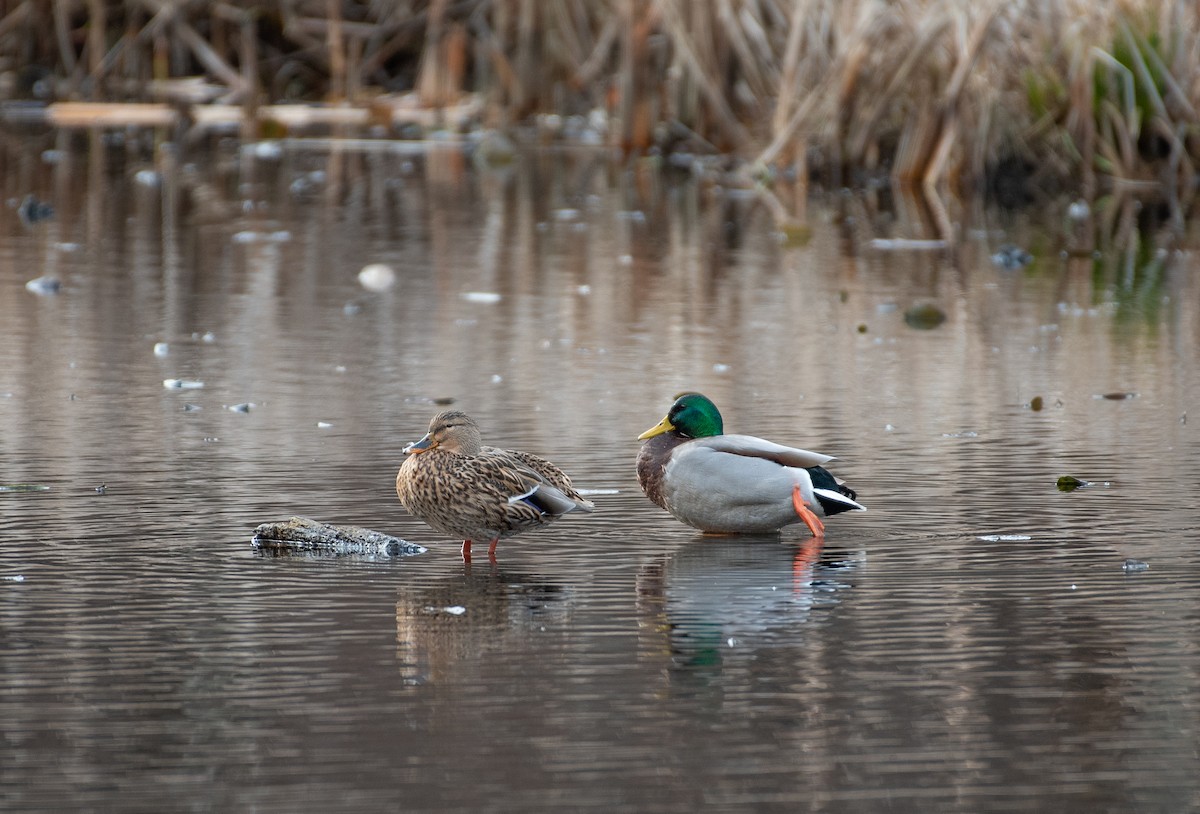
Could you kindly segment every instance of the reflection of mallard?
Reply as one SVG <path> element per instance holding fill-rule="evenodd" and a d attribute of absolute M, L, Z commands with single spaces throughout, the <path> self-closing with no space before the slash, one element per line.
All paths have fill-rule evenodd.
<path fill-rule="evenodd" d="M 777 444 L 750 435 L 724 435 L 722 417 L 713 402 L 699 393 L 683 393 L 677 399 L 661 422 L 638 437 L 644 441 L 637 460 L 638 479 L 646 495 L 681 521 L 705 532 L 744 533 L 774 532 L 787 525 L 804 522 L 817 538 L 824 535 L 824 527 L 818 515 L 827 516 L 850 510 L 866 511 L 856 500 L 856 494 L 821 466 L 833 458 L 829 456 Z"/>
<path fill-rule="evenodd" d="M 731 654 L 756 651 L 771 644 L 796 644 L 815 612 L 837 605 L 838 593 L 849 586 L 841 578 L 855 562 L 826 553 L 821 539 L 809 539 L 800 547 L 781 544 L 776 536 L 728 540 L 702 539 L 642 568 L 638 577 L 638 605 L 659 648 L 666 642 L 675 668 L 713 668 Z"/>
<path fill-rule="evenodd" d="M 552 624 L 561 629 L 564 616 L 570 613 L 572 593 L 567 587 L 534 574 L 505 572 L 495 566 L 479 571 L 464 563 L 462 574 L 417 589 L 404 591 L 396 606 L 397 642 L 405 680 L 410 683 L 437 682 L 453 674 L 458 664 L 475 659 L 488 648 L 515 649 L 535 631 Z"/>
<path fill-rule="evenodd" d="M 472 541 L 489 541 L 489 557 L 494 559 L 497 540 L 531 529 L 545 526 L 562 515 L 577 510 L 591 512 L 594 506 L 573 489 L 569 478 L 552 463 L 529 453 L 482 446 L 479 427 L 473 419 L 459 411 L 443 411 L 432 418 L 427 435 L 406 448 L 406 458 L 396 477 L 397 494 L 408 511 L 438 531 L 463 539 L 463 558 L 470 559 Z"/>

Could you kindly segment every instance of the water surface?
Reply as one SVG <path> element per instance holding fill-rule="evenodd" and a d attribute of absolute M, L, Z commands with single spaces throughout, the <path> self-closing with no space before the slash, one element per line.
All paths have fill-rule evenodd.
<path fill-rule="evenodd" d="M 56 206 L 55 218 L 29 226 L 0 210 L 0 482 L 44 484 L 46 491 L 0 493 L 0 801 L 6 810 L 446 810 L 1183 811 L 1200 806 L 1200 673 L 1195 430 L 1200 311 L 1190 232 L 1168 233 L 1096 212 L 1095 258 L 1075 252 L 1064 206 L 1028 214 L 967 213 L 962 246 L 952 252 L 873 249 L 872 238 L 929 237 L 903 202 L 857 197 L 813 201 L 811 241 L 789 244 L 751 194 L 579 154 L 528 155 L 506 172 L 477 171 L 458 151 L 343 153 L 287 143 L 278 155 L 225 147 L 191 160 L 63 136 L 5 144 L 4 197 L 14 203 L 30 192 Z M 723 408 L 727 428 L 829 453 L 870 511 L 831 518 L 823 547 L 798 526 L 770 538 L 706 538 L 679 524 L 640 495 L 633 470 L 636 440 L 685 388 L 705 391 Z M 500 545 L 498 564 L 461 562 L 457 546 L 405 514 L 392 489 L 404 444 L 419 437 L 443 398 L 476 416 L 489 442 L 547 455 L 593 493 L 597 511 Z M 415 558 L 267 556 L 248 544 L 255 525 L 296 514 L 387 531 L 430 547 Z M 988 258 L 1006 240 L 1031 248 L 1032 266 L 1003 270 Z M 372 293 L 356 279 L 366 263 L 391 264 L 397 285 Z M 907 326 L 906 308 L 935 303 L 948 319 L 932 331 Z M 23 284 L 47 273 L 62 281 L 60 294 L 39 297 Z M 1093 482 L 1070 494 L 1054 488 L 1061 474 Z M 204 382 L 201 389 L 164 388 L 165 378 Z"/>

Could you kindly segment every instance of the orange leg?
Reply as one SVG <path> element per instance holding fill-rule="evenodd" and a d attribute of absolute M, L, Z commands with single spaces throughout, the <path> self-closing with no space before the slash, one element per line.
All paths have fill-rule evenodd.
<path fill-rule="evenodd" d="M 793 507 L 797 514 L 810 530 L 814 537 L 824 538 L 824 527 L 821 521 L 804 502 L 799 485 L 793 487 L 792 499 Z"/>
<path fill-rule="evenodd" d="M 497 562 L 495 552 L 499 537 L 495 537 L 490 543 L 488 553 L 489 561 L 493 564 Z"/>
<path fill-rule="evenodd" d="M 463 561 L 469 563 L 472 558 L 471 556 L 472 540 L 465 540 L 462 545 L 461 554 Z"/>

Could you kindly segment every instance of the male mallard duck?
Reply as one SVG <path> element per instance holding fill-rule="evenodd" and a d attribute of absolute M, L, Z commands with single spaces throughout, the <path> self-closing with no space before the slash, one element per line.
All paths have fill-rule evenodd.
<path fill-rule="evenodd" d="M 397 495 L 408 511 L 438 531 L 464 539 L 461 555 L 469 562 L 473 540 L 489 540 L 489 558 L 494 559 L 498 539 L 546 525 L 559 516 L 575 510 L 592 511 L 594 506 L 571 487 L 570 479 L 549 461 L 525 452 L 482 446 L 480 429 L 472 418 L 460 411 L 442 411 L 433 417 L 426 435 L 405 448 L 406 457 L 396 477 Z"/>
<path fill-rule="evenodd" d="M 804 521 L 815 537 L 822 537 L 825 529 L 818 515 L 828 516 L 847 510 L 866 511 L 856 500 L 856 494 L 821 466 L 833 457 L 777 444 L 753 436 L 723 434 L 723 420 L 713 401 L 698 393 L 679 394 L 665 417 L 657 425 L 638 436 L 643 443 L 637 461 L 638 480 L 647 497 L 681 521 L 705 532 L 746 533 L 777 531 L 784 526 Z"/>

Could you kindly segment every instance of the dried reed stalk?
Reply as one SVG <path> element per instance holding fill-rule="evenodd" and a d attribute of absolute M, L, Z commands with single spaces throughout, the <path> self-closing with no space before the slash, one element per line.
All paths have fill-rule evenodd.
<path fill-rule="evenodd" d="M 829 182 L 871 174 L 932 189 L 970 187 L 1010 157 L 1035 163 L 1044 175 L 1070 180 L 1092 195 L 1108 180 L 1190 190 L 1200 146 L 1200 6 L 1175 0 L 1131 0 L 1102 4 L 1081 0 L 972 4 L 943 0 L 395 0 L 225 0 L 211 4 L 179 0 L 21 0 L 0 5 L 0 49 L 21 93 L 30 92 L 40 66 L 50 66 L 49 81 L 57 98 L 154 98 L 164 83 L 196 77 L 215 93 L 183 98 L 243 102 L 250 120 L 257 104 L 283 100 L 378 99 L 388 92 L 415 90 L 429 108 L 452 104 L 472 92 L 489 101 L 488 122 L 509 125 L 540 114 L 611 113 L 611 139 L 627 151 L 716 148 L 806 178 L 809 156 L 817 156 Z"/>

